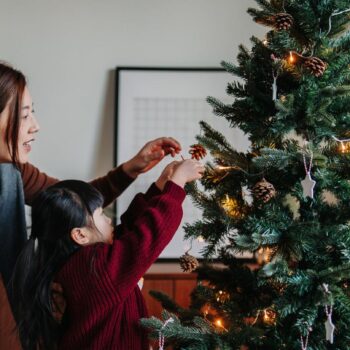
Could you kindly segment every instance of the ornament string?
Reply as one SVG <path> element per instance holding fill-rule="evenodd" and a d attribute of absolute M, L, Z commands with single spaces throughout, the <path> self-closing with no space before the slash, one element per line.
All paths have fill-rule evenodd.
<path fill-rule="evenodd" d="M 336 16 L 340 15 L 344 13 L 350 12 L 350 9 L 348 9 L 338 12 L 333 12 L 329 18 L 329 28 L 326 34 L 326 36 L 331 32 L 332 26 L 332 18 Z"/>
<path fill-rule="evenodd" d="M 309 330 L 305 338 L 301 335 L 300 334 L 301 349 L 303 350 L 307 350 L 307 349 L 309 338 L 310 331 Z"/>
<path fill-rule="evenodd" d="M 285 0 L 283 0 L 282 4 L 282 8 L 284 12 L 286 12 L 285 5 Z"/>
<path fill-rule="evenodd" d="M 190 252 L 193 247 L 193 239 L 191 239 L 189 243 L 190 243 L 189 246 L 185 247 L 185 254 Z"/>
<path fill-rule="evenodd" d="M 260 176 L 265 174 L 265 171 L 262 171 L 258 173 L 249 173 L 240 167 L 238 166 L 218 166 L 217 168 L 220 170 L 237 170 L 242 172 L 248 176 L 255 177 Z"/>
<path fill-rule="evenodd" d="M 303 154 L 303 161 L 306 174 L 310 174 L 311 173 L 313 158 L 313 154 L 311 151 L 310 155 L 310 159 L 309 168 L 307 165 L 305 154 Z"/>
<path fill-rule="evenodd" d="M 164 336 L 162 332 L 166 326 L 170 323 L 174 322 L 174 320 L 172 317 L 170 318 L 169 319 L 165 321 L 164 325 L 162 327 L 159 332 L 159 350 L 164 350 L 165 339 Z"/>
<path fill-rule="evenodd" d="M 334 306 L 331 306 L 325 305 L 325 312 L 328 318 L 330 317 L 330 318 L 332 317 L 333 307 Z"/>

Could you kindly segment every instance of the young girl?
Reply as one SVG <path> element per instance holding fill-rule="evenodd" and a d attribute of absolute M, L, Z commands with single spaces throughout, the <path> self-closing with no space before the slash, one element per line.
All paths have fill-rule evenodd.
<path fill-rule="evenodd" d="M 13 302 L 21 340 L 24 350 L 50 349 L 88 349 L 149 350 L 146 331 L 139 326 L 139 318 L 148 317 L 144 301 L 137 283 L 173 237 L 182 219 L 182 203 L 185 197 L 184 184 L 200 178 L 204 168 L 198 161 L 186 160 L 181 162 L 173 162 L 166 167 L 157 182 L 150 187 L 146 193 L 136 195 L 126 212 L 121 217 L 121 224 L 114 230 L 109 219 L 104 216 L 102 209 L 103 200 L 101 194 L 89 184 L 79 181 L 70 180 L 61 182 L 42 192 L 34 202 L 32 214 L 33 220 L 31 237 L 17 263 L 13 280 Z M 60 283 L 63 288 L 67 305 L 61 326 L 52 315 L 53 303 L 50 286 L 53 281 Z"/>

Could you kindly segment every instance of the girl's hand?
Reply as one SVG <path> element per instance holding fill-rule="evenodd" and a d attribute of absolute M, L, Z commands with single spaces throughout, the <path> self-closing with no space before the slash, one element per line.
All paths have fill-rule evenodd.
<path fill-rule="evenodd" d="M 205 169 L 203 165 L 198 161 L 190 159 L 189 159 L 182 161 L 175 169 L 173 173 L 170 177 L 170 180 L 182 187 L 187 183 L 201 178 L 203 174 Z"/>
<path fill-rule="evenodd" d="M 136 178 L 139 174 L 147 172 L 160 162 L 165 156 L 169 154 L 173 157 L 181 151 L 181 146 L 178 141 L 173 138 L 169 137 L 162 137 L 149 142 L 145 144 L 141 150 L 130 160 L 123 164 L 123 169 L 130 177 Z"/>
<path fill-rule="evenodd" d="M 168 180 L 170 180 L 175 170 L 180 163 L 181 165 L 181 161 L 173 161 L 166 166 L 158 179 L 155 184 L 162 192 L 163 190 L 165 185 Z"/>

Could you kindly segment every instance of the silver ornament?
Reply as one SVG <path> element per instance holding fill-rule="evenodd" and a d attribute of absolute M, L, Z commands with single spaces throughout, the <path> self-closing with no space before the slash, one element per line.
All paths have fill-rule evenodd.
<path fill-rule="evenodd" d="M 314 198 L 314 188 L 316 184 L 316 180 L 315 182 L 311 177 L 311 175 L 309 171 L 306 175 L 305 179 L 301 181 L 301 183 L 303 190 L 303 194 L 304 198 L 309 197 L 312 199 Z"/>

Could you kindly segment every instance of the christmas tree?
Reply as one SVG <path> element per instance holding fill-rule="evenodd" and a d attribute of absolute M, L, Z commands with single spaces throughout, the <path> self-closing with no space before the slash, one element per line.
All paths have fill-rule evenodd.
<path fill-rule="evenodd" d="M 256 0 L 258 7 L 247 9 L 255 21 L 270 28 L 264 39 L 253 38 L 251 51 L 241 45 L 236 64 L 222 62 L 222 66 L 238 80 L 229 83 L 226 90 L 232 103 L 224 103 L 213 97 L 207 98 L 216 116 L 227 119 L 228 127 L 238 127 L 246 133 L 251 143 L 249 151 L 244 153 L 236 151 L 224 137 L 207 123 L 201 122 L 202 133 L 196 140 L 211 153 L 214 160 L 207 163 L 201 189 L 194 183 L 188 189 L 194 202 L 202 211 L 202 219 L 185 226 L 187 239 L 205 238 L 206 245 L 203 252 L 205 263 L 198 267 L 198 285 L 191 295 L 192 301 L 190 309 L 182 309 L 163 294 L 153 293 L 164 305 L 163 320 L 152 318 L 141 321 L 160 339 L 161 349 L 169 343 L 176 349 L 250 349 L 307 349 L 311 350 L 338 349 L 350 349 L 350 96 L 350 0 Z M 256 264 L 249 266 L 240 258 L 240 253 L 254 253 Z M 189 269 L 196 266 L 190 256 L 185 256 L 183 262 Z M 224 267 L 215 267 L 211 262 L 212 257 L 218 257 Z"/>

